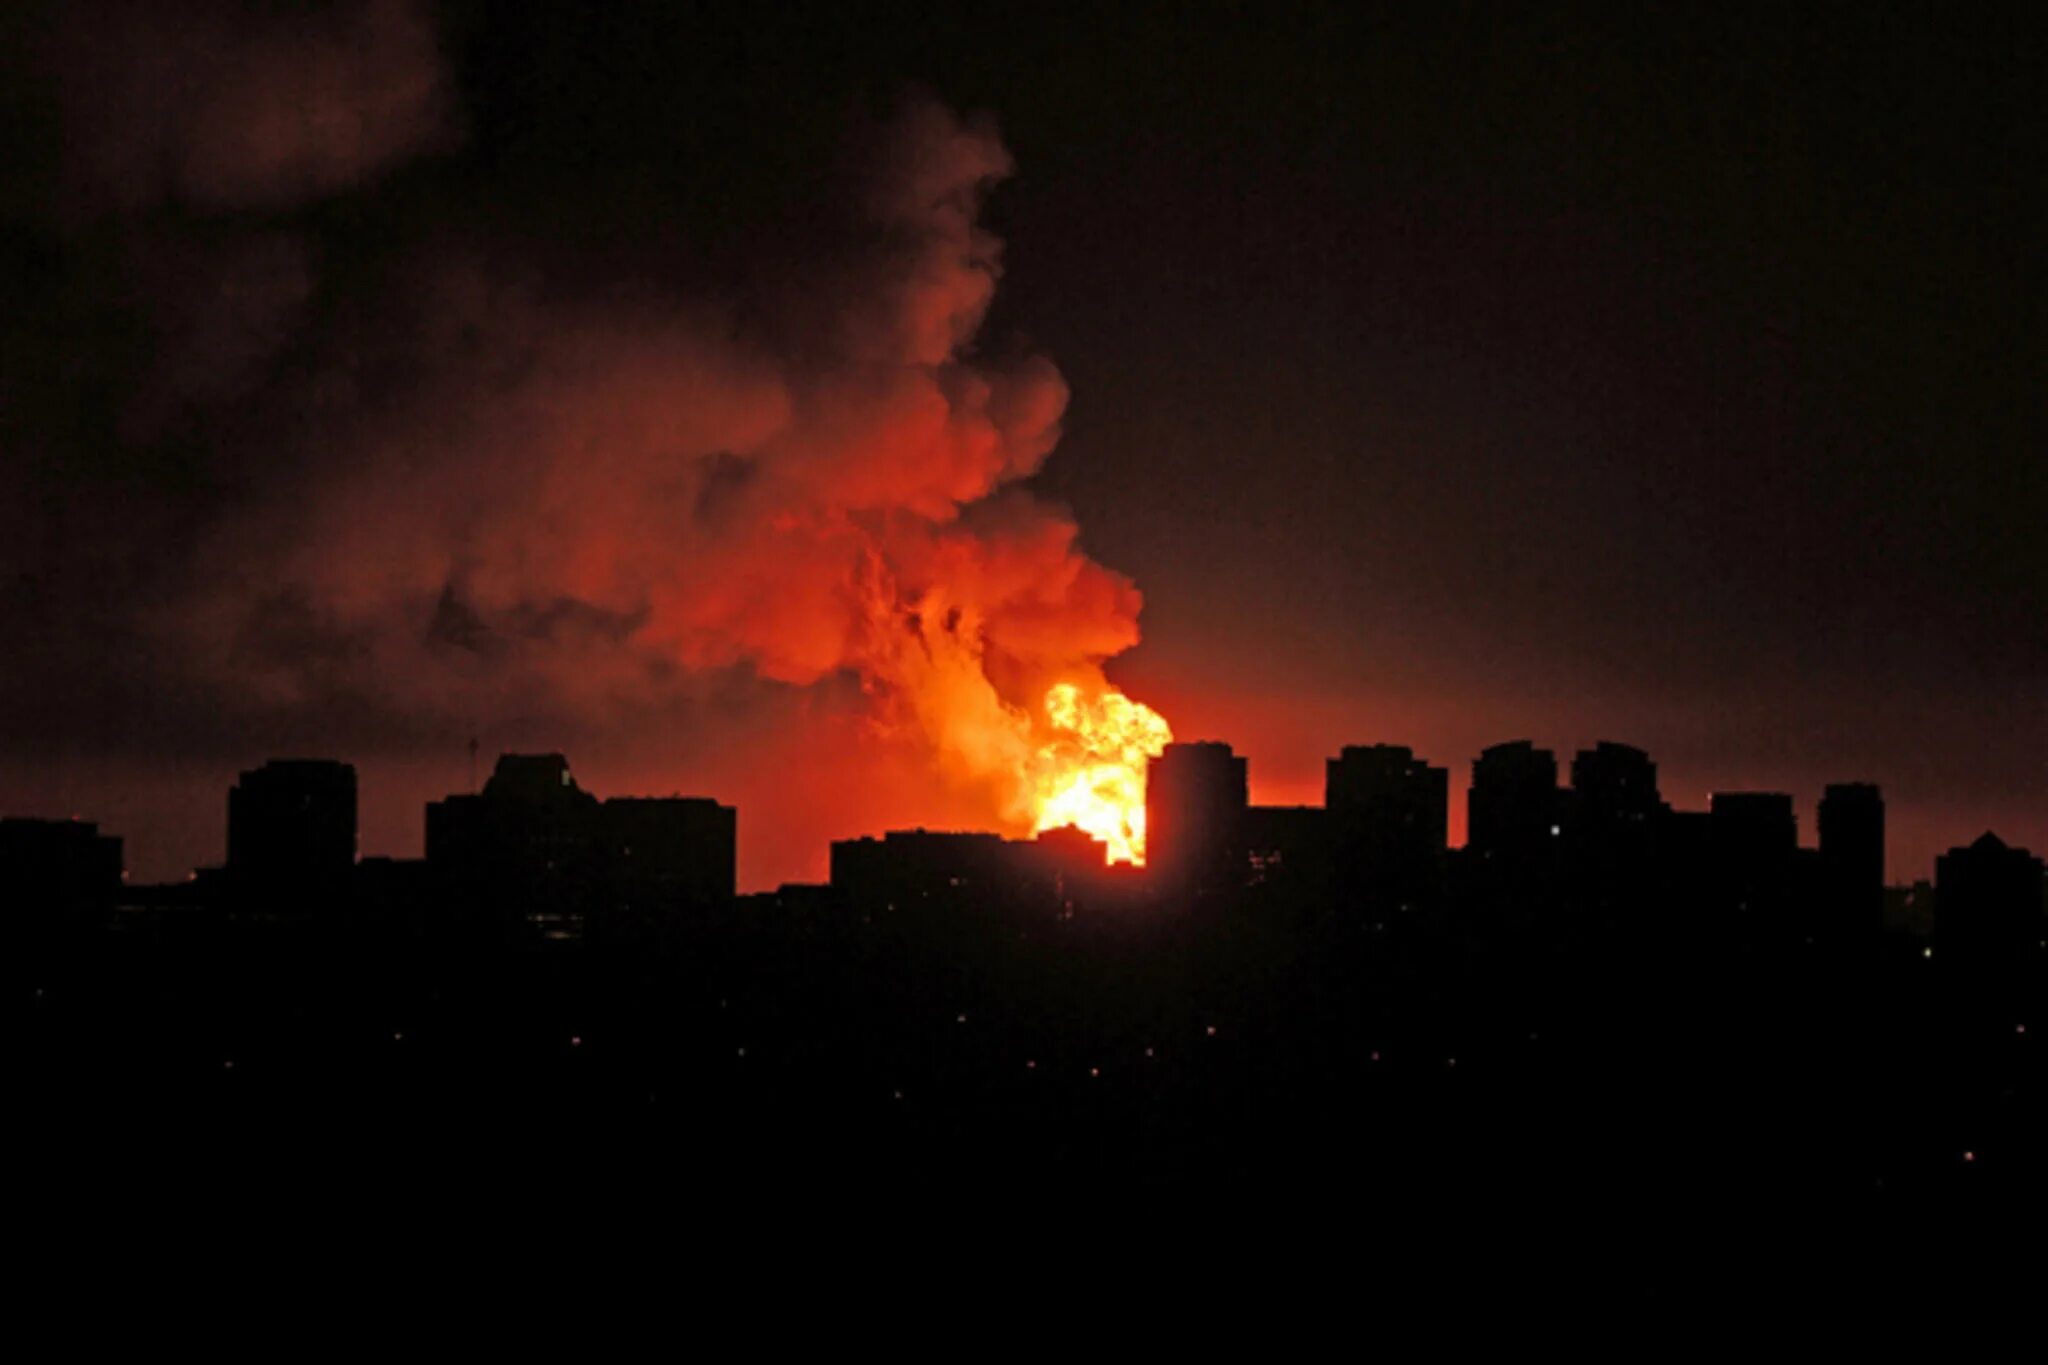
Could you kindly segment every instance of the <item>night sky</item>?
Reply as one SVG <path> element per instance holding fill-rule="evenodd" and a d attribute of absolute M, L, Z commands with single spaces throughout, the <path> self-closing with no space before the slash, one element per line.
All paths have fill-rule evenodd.
<path fill-rule="evenodd" d="M 1452 5 L 1390 19 L 1365 6 L 1115 6 L 1113 12 L 613 5 L 391 4 L 11 5 L 0 27 L 0 589 L 0 811 L 99 818 L 145 878 L 219 860 L 233 774 L 278 753 L 341 756 L 362 770 L 364 853 L 418 853 L 422 802 L 468 785 L 468 749 L 563 749 L 595 791 L 705 792 L 740 806 L 742 886 L 822 876 L 828 839 L 909 823 L 985 825 L 999 813 L 993 780 L 908 693 L 952 686 L 900 650 L 932 625 L 876 585 L 937 587 L 987 633 L 987 674 L 1002 696 L 1098 664 L 1187 738 L 1225 738 L 1250 757 L 1254 800 L 1318 802 L 1323 758 L 1345 743 L 1403 742 L 1452 771 L 1454 843 L 1469 759 L 1485 744 L 1524 736 L 1568 754 L 1603 737 L 1650 749 L 1672 802 L 1698 808 L 1716 788 L 1794 791 L 1806 839 L 1822 783 L 1876 780 L 1890 803 L 1894 879 L 1986 829 L 2048 847 L 2048 476 L 2041 232 L 2043 23 L 2029 8 L 1873 6 L 1500 11 Z"/>

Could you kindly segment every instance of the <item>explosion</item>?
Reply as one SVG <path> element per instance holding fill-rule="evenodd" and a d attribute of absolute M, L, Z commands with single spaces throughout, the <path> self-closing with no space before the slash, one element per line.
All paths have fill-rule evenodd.
<path fill-rule="evenodd" d="M 1077 824 L 1122 861 L 1144 859 L 1145 764 L 1171 739 L 1165 720 L 1110 685 L 1103 665 L 1139 641 L 1137 586 L 1084 551 L 1074 517 L 1031 484 L 1060 440 L 1069 390 L 1056 365 L 1020 341 L 978 339 L 1003 270 L 1003 243 L 980 222 L 984 197 L 1013 167 L 992 120 L 910 95 L 885 117 L 853 120 L 836 163 L 802 166 L 804 215 L 750 229 L 724 214 L 618 215 L 600 195 L 572 230 L 528 235 L 521 184 L 451 222 L 390 174 L 407 163 L 462 159 L 467 125 L 424 0 L 336 0 L 323 27 L 213 4 L 206 24 L 156 25 L 149 7 L 77 0 L 48 49 L 67 154 L 43 197 L 106 236 L 107 259 L 80 257 L 36 324 L 68 336 L 80 319 L 125 318 L 149 341 L 97 366 L 50 366 L 31 422 L 9 400 L 0 452 L 0 542 L 38 544 L 110 504 L 144 509 L 113 539 L 58 537 L 85 560 L 49 581 L 94 588 L 37 612 L 33 672 L 0 669 L 0 708 L 111 686 L 101 710 L 135 718 L 142 744 L 203 733 L 428 758 L 473 737 L 604 755 L 746 807 L 742 882 L 813 876 L 826 839 L 894 820 L 995 828 L 1013 836 Z M 784 202 L 691 184 L 689 202 Z M 114 432 L 120 459 L 80 460 Z M 109 681 L 107 656 L 147 661 Z"/>
<path fill-rule="evenodd" d="M 960 790 L 985 792 L 997 823 L 1023 834 L 1075 825 L 1106 845 L 1110 862 L 1144 863 L 1146 767 L 1173 738 L 1166 719 L 1107 682 L 1094 658 L 1062 666 L 1034 709 L 1020 701 L 1034 690 L 1030 683 L 997 684 L 1010 673 L 1023 642 L 1002 612 L 992 618 L 960 598 L 973 590 L 973 576 L 951 568 L 926 589 L 910 593 L 879 564 L 869 580 L 867 642 L 859 652 L 859 667 L 883 697 L 882 727 L 916 735 L 931 748 L 942 776 Z M 985 556 L 989 541 L 970 542 Z"/>
<path fill-rule="evenodd" d="M 1111 861 L 1144 863 L 1146 766 L 1173 739 L 1169 725 L 1157 712 L 1112 688 L 1084 698 L 1078 686 L 1063 682 L 1050 688 L 1044 700 L 1045 719 L 1055 736 L 1038 749 L 1036 767 L 1030 778 L 1036 801 L 1034 833 L 1073 824 L 1107 844 Z"/>

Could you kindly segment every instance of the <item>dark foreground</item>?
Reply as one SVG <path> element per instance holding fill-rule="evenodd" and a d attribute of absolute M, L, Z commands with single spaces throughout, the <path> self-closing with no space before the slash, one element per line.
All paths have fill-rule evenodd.
<path fill-rule="evenodd" d="M 1027 923 L 949 913 L 875 923 L 821 910 L 757 906 L 661 939 L 624 943 L 477 942 L 362 920 L 144 917 L 45 943 L 9 973 L 12 1103 L 30 1202 L 73 1214 L 173 1189 L 225 1208 L 386 1196 L 413 1206 L 591 1200 L 647 1216 L 800 1207 L 828 1200 L 965 1208 L 1072 1199 L 1479 1218 L 1527 1208 L 1674 1216 L 1740 1206 L 1775 1210 L 2029 1207 L 2041 1201 L 2048 1154 L 2043 953 L 1993 964 L 1954 964 L 1909 936 L 1817 945 L 1800 937 L 1685 932 L 1638 916 L 1546 916 L 1541 927 L 1317 914 L 1245 900 Z"/>

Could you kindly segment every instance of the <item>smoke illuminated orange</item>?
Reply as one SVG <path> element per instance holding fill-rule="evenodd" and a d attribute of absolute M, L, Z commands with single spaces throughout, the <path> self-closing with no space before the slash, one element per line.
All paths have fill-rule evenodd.
<path fill-rule="evenodd" d="M 1034 771 L 1030 775 L 1036 832 L 1074 824 L 1107 845 L 1111 862 L 1144 863 L 1146 767 L 1173 738 L 1164 717 L 1112 688 L 1087 697 L 1072 682 L 1053 685 L 1045 697 L 1044 712 L 1053 738 L 1039 747 Z"/>

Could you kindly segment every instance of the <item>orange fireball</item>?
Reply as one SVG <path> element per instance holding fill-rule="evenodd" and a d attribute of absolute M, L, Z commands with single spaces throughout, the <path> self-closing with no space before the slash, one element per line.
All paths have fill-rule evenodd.
<path fill-rule="evenodd" d="M 1107 845 L 1111 862 L 1144 863 L 1146 767 L 1173 738 L 1169 725 L 1157 712 L 1110 687 L 1086 696 L 1073 682 L 1053 685 L 1044 698 L 1045 741 L 1039 745 L 1029 776 L 1035 832 L 1074 824 Z"/>

